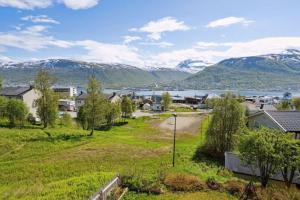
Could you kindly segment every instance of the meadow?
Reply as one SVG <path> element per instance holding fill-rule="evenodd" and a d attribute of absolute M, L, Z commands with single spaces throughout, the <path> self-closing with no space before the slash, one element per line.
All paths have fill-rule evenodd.
<path fill-rule="evenodd" d="M 170 115 L 163 115 L 156 119 L 142 118 L 127 120 L 128 124 L 121 126 L 115 126 L 108 130 L 95 131 L 94 136 L 86 136 L 90 133 L 78 127 L 67 128 L 63 127 L 51 128 L 44 130 L 37 126 L 29 126 L 22 129 L 17 129 L 0 128 L 0 199 L 87 199 L 114 176 L 118 173 L 124 174 L 129 173 L 138 174 L 146 178 L 156 177 L 161 174 L 181 172 L 191 174 L 204 181 L 209 177 L 213 177 L 222 184 L 236 176 L 224 169 L 222 165 L 217 162 L 204 158 L 195 162 L 192 158 L 197 148 L 205 140 L 204 132 L 209 121 L 205 117 L 198 134 L 179 133 L 177 138 L 176 157 L 176 166 L 172 168 L 172 132 L 163 131 L 156 128 L 155 124 Z M 173 193 L 166 189 L 162 195 L 151 195 L 142 193 L 128 192 L 123 199 L 237 199 L 226 192 L 211 191 L 185 192 Z"/>

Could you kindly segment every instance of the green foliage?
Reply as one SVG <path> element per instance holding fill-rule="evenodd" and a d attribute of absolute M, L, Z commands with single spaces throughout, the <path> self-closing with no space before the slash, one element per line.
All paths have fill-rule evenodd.
<path fill-rule="evenodd" d="M 71 115 L 67 113 L 63 113 L 61 117 L 59 119 L 59 124 L 62 128 L 62 126 L 67 127 L 72 127 L 73 123 L 73 121 Z"/>
<path fill-rule="evenodd" d="M 87 115 L 86 114 L 87 118 L 88 128 L 92 130 L 91 131 L 90 135 L 93 135 L 94 130 L 96 126 L 100 126 L 103 122 L 105 119 L 107 109 L 106 105 L 107 101 L 103 95 L 102 94 L 102 90 L 100 82 L 99 83 L 95 77 L 96 76 L 93 76 L 89 78 L 89 79 L 87 91 L 87 97 L 85 101 L 84 109 Z"/>
<path fill-rule="evenodd" d="M 86 106 L 81 106 L 79 109 L 78 113 L 77 114 L 77 121 L 79 122 L 83 129 L 86 129 L 84 130 L 88 129 L 88 119 L 86 110 Z"/>
<path fill-rule="evenodd" d="M 164 110 L 168 110 L 172 102 L 172 98 L 169 92 L 166 92 L 162 94 L 162 104 L 164 108 Z"/>
<path fill-rule="evenodd" d="M 266 187 L 268 183 L 271 176 L 279 169 L 281 161 L 282 146 L 284 139 L 287 136 L 279 130 L 273 129 L 262 128 L 251 132 L 241 137 L 241 140 L 239 146 L 240 157 L 243 163 L 259 169 L 260 173 L 260 181 L 262 186 Z"/>
<path fill-rule="evenodd" d="M 244 110 L 243 108 L 236 99 L 232 97 L 232 96 L 229 92 L 224 98 L 220 99 L 215 102 L 214 107 L 212 119 L 207 130 L 206 135 L 207 140 L 205 145 L 207 150 L 208 150 L 217 157 L 223 157 L 225 152 L 226 151 L 230 151 L 234 149 L 236 143 L 237 137 L 242 131 L 244 127 Z"/>
<path fill-rule="evenodd" d="M 130 117 L 133 112 L 132 104 L 133 106 L 131 99 L 127 96 L 126 96 L 122 98 L 121 107 L 122 116 L 125 117 Z"/>
<path fill-rule="evenodd" d="M 8 100 L 6 97 L 4 97 L 0 96 L 0 118 L 4 118 L 6 114 L 6 108 Z"/>
<path fill-rule="evenodd" d="M 296 110 L 300 111 L 300 97 L 296 97 L 292 99 L 292 103 L 296 109 Z"/>
<path fill-rule="evenodd" d="M 115 102 L 117 103 L 108 103 L 108 111 L 106 116 L 107 122 L 108 124 L 112 124 L 114 121 L 115 120 L 120 118 L 121 114 L 121 106 L 120 102 Z"/>
<path fill-rule="evenodd" d="M 28 110 L 26 106 L 23 101 L 16 99 L 9 99 L 6 105 L 6 115 L 9 121 L 10 128 L 11 127 L 15 127 L 16 125 L 21 126 L 23 126 L 26 119 L 27 113 L 28 115 Z"/>
<path fill-rule="evenodd" d="M 291 110 L 290 106 L 290 102 L 288 101 L 283 101 L 277 105 L 276 108 L 281 111 L 287 111 Z"/>
<path fill-rule="evenodd" d="M 48 128 L 48 125 L 54 126 L 57 117 L 58 109 L 58 98 L 53 91 L 51 87 L 53 86 L 55 82 L 55 78 L 47 71 L 42 69 L 37 74 L 35 78 L 35 88 L 39 93 L 40 97 L 36 100 L 35 104 L 37 108 L 37 113 L 41 120 L 44 128 Z"/>
<path fill-rule="evenodd" d="M 300 168 L 300 140 L 296 140 L 291 138 L 287 137 L 283 137 L 281 143 L 281 149 L 280 158 L 281 156 L 280 164 L 280 168 L 282 175 L 287 187 L 290 187 L 293 181 L 295 175 L 295 171 Z"/>
<path fill-rule="evenodd" d="M 160 183 L 157 182 L 155 178 L 151 177 L 146 177 L 140 174 L 133 174 L 129 175 L 123 175 L 122 178 L 122 185 L 123 187 L 127 187 L 129 190 L 143 193 L 154 194 L 160 194 L 162 193 L 162 189 Z"/>

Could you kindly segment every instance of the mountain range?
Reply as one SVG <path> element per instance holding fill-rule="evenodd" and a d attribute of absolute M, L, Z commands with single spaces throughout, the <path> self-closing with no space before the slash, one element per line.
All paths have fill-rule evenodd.
<path fill-rule="evenodd" d="M 180 84 L 186 88 L 201 89 L 246 89 L 269 90 L 284 90 L 288 89 L 295 90 L 300 90 L 300 51 L 293 49 L 289 49 L 279 54 L 272 54 L 257 56 L 234 58 L 226 59 L 218 63 L 208 67 L 182 81 Z"/>
<path fill-rule="evenodd" d="M 35 75 L 39 68 L 44 68 L 48 70 L 57 77 L 58 84 L 67 85 L 78 85 L 85 86 L 88 78 L 92 73 L 102 82 L 105 87 L 111 87 L 115 88 L 124 87 L 147 87 L 153 85 L 161 85 L 175 88 L 190 89 L 246 89 L 269 90 L 284 90 L 288 89 L 295 90 L 299 90 L 300 86 L 300 51 L 293 49 L 288 49 L 283 52 L 277 54 L 273 54 L 225 59 L 215 64 L 211 64 L 205 61 L 188 59 L 181 62 L 173 68 L 151 67 L 144 69 L 129 65 L 121 64 L 114 64 L 87 62 L 65 59 L 52 59 L 29 62 L 5 63 L 0 63 L 0 77 L 5 78 L 5 84 L 27 84 L 34 79 Z"/>
<path fill-rule="evenodd" d="M 86 86 L 88 77 L 94 74 L 99 81 L 106 87 L 118 88 L 119 87 L 139 87 L 148 86 L 152 84 L 167 84 L 173 81 L 179 81 L 188 77 L 190 73 L 173 69 L 163 68 L 158 68 L 147 70 L 128 65 L 120 64 L 110 64 L 87 62 L 64 59 L 51 59 L 47 60 L 43 60 L 31 62 L 9 63 L 4 63 L 0 64 L 0 76 L 5 80 L 5 84 L 13 85 L 26 84 L 34 80 L 34 77 L 39 69 L 42 68 L 46 69 L 57 78 L 57 84 L 66 85 L 75 85 Z"/>

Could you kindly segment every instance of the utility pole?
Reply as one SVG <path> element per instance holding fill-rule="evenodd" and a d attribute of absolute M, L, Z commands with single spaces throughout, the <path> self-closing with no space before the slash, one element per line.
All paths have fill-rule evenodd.
<path fill-rule="evenodd" d="M 175 165 L 175 150 L 176 136 L 176 124 L 177 120 L 176 117 L 177 119 L 177 114 L 175 113 L 173 113 L 174 119 L 175 119 L 174 130 L 173 146 L 173 168 Z"/>

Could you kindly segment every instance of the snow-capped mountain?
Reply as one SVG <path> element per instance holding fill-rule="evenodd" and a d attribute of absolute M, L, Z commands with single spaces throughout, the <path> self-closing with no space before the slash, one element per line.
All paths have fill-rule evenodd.
<path fill-rule="evenodd" d="M 152 70 L 146 70 L 133 66 L 124 64 L 112 63 L 111 64 L 80 61 L 65 59 L 50 59 L 46 60 L 41 60 L 24 62 L 20 62 L 12 63 L 14 62 L 0 64 L 0 72 L 1 78 L 4 78 L 7 84 L 25 84 L 34 79 L 34 76 L 39 69 L 44 68 L 48 70 L 57 77 L 58 83 L 62 84 L 85 85 L 89 76 L 93 74 L 105 85 L 110 87 L 127 86 L 142 86 L 157 83 L 167 83 L 176 80 L 182 80 L 190 75 L 188 73 L 171 69 L 164 70 L 160 69 Z"/>
<path fill-rule="evenodd" d="M 272 54 L 234 58 L 226 59 L 199 72 L 191 76 L 184 81 L 183 85 L 190 87 L 202 89 L 270 89 L 274 90 L 289 89 L 299 90 L 300 86 L 299 78 L 300 76 L 300 51 L 293 49 L 288 49 L 283 52 L 276 54 Z"/>
<path fill-rule="evenodd" d="M 177 65 L 175 69 L 182 71 L 188 72 L 189 73 L 193 73 L 193 74 L 203 70 L 204 69 L 209 66 L 213 64 L 205 61 L 200 60 L 196 60 L 188 59 L 181 62 Z"/>

